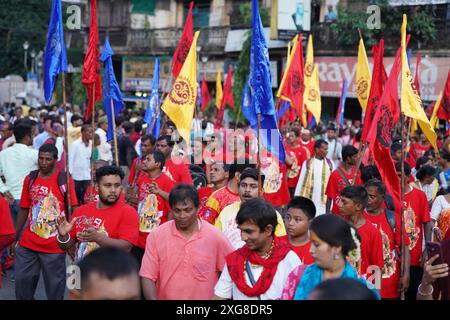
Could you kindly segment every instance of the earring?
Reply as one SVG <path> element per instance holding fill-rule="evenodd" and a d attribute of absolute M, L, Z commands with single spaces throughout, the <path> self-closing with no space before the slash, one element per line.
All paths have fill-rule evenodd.
<path fill-rule="evenodd" d="M 336 253 L 334 256 L 334 260 L 336 260 L 340 258 L 340 254 Z"/>

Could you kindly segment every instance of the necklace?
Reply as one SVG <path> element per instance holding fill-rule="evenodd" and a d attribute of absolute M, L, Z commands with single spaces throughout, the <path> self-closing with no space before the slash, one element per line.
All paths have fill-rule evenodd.
<path fill-rule="evenodd" d="M 262 256 L 261 257 L 261 258 L 266 260 L 271 256 L 274 246 L 274 240 L 273 240 L 270 248 L 269 251 Z M 246 269 L 246 261 L 248 260 L 244 260 L 244 273 Z M 255 265 L 251 263 L 250 262 L 250 266 L 253 268 L 258 266 L 259 265 Z"/>

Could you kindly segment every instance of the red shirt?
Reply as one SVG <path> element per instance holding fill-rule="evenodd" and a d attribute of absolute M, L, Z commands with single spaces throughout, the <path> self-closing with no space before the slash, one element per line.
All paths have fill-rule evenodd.
<path fill-rule="evenodd" d="M 4 197 L 0 196 L 0 236 L 7 235 L 15 235 L 15 230 L 10 211 L 9 205 L 7 201 Z"/>
<path fill-rule="evenodd" d="M 147 174 L 141 174 L 137 182 L 137 185 L 139 189 L 139 201 L 137 209 L 139 216 L 140 223 L 139 224 L 139 230 L 138 247 L 145 249 L 146 239 L 149 232 L 157 228 L 161 224 L 166 222 L 170 207 L 167 201 L 159 195 L 150 193 L 148 190 L 149 185 L 155 182 L 161 190 L 170 193 L 175 184 L 163 173 L 155 179 L 150 178 Z"/>
<path fill-rule="evenodd" d="M 46 253 L 64 253 L 59 247 L 56 240 L 57 230 L 57 224 L 56 220 L 60 215 L 64 215 L 64 197 L 59 186 L 57 180 L 59 174 L 59 170 L 55 170 L 55 172 L 52 176 L 45 179 L 37 176 L 29 191 L 28 187 L 30 176 L 28 175 L 24 180 L 20 204 L 21 208 L 29 209 L 28 221 L 20 238 L 19 245 L 25 248 L 36 251 Z M 72 206 L 78 205 L 73 181 L 70 177 L 71 189 L 71 198 Z"/>
<path fill-rule="evenodd" d="M 422 228 L 423 224 L 431 221 L 429 208 L 425 193 L 423 191 L 413 188 L 413 190 L 404 196 L 404 205 L 408 208 L 404 210 L 404 220 L 406 232 L 410 241 L 410 246 L 411 266 L 420 266 L 421 262 L 423 235 Z"/>
<path fill-rule="evenodd" d="M 109 208 L 101 209 L 98 208 L 96 203 L 84 205 L 77 208 L 73 215 L 71 220 L 78 217 L 70 233 L 72 239 L 77 240 L 76 234 L 83 231 L 91 225 L 100 232 L 104 233 L 111 238 L 125 240 L 136 246 L 138 240 L 139 220 L 138 214 L 134 208 L 122 202 L 118 202 Z M 94 242 L 81 242 L 77 241 L 76 252 L 77 260 L 83 258 L 86 254 L 100 246 Z"/>
<path fill-rule="evenodd" d="M 341 194 L 342 190 L 347 186 L 346 182 L 337 169 L 331 173 L 325 192 L 326 196 L 333 200 L 331 212 L 337 215 L 340 215 L 339 204 L 340 204 Z M 352 184 L 356 168 L 352 167 L 351 173 L 347 174 L 345 170 L 341 167 L 338 167 L 347 179 L 350 184 Z M 356 180 L 356 185 L 361 185 L 362 181 L 360 176 L 360 172 L 358 172 Z"/>
<path fill-rule="evenodd" d="M 315 146 L 315 140 L 313 139 L 306 143 L 302 140 L 300 138 L 300 145 L 306 148 L 309 152 L 309 154 L 307 154 L 307 160 L 315 155 L 314 144 Z"/>
<path fill-rule="evenodd" d="M 382 238 L 380 232 L 370 221 L 366 220 L 365 224 L 359 228 L 358 227 L 358 232 L 361 238 L 361 255 L 360 266 L 359 270 L 358 267 L 359 274 L 363 275 L 367 273 L 367 268 L 370 266 L 378 266 L 381 270 L 384 266 L 383 255 Z"/>
<path fill-rule="evenodd" d="M 233 192 L 226 186 L 214 192 L 213 192 L 206 202 L 206 210 L 201 214 L 200 218 L 207 221 L 212 224 L 215 224 L 215 222 L 220 213 L 226 206 L 231 204 L 240 200 L 238 193 Z"/>
<path fill-rule="evenodd" d="M 130 137 L 131 141 L 133 145 L 134 146 L 135 146 L 137 142 L 140 138 L 141 137 L 140 133 L 134 132 L 136 133 L 133 133 Z"/>
<path fill-rule="evenodd" d="M 401 219 L 400 215 L 396 215 L 395 238 L 394 233 L 386 217 L 385 211 L 377 215 L 374 215 L 364 212 L 363 215 L 366 220 L 371 222 L 380 232 L 382 237 L 384 265 L 382 271 L 382 277 L 381 298 L 398 298 L 399 294 L 398 289 L 400 273 L 400 260 L 398 254 L 400 252 L 401 240 L 400 242 L 401 232 L 399 232 L 401 225 Z M 409 240 L 405 231 L 404 236 L 404 242 L 406 246 L 409 245 Z M 397 253 L 396 252 L 396 247 L 398 248 Z"/>
<path fill-rule="evenodd" d="M 419 142 L 411 144 L 410 153 L 412 153 L 413 158 L 416 160 L 420 157 L 424 156 L 425 152 L 433 147 L 430 145 L 422 146 Z"/>
<path fill-rule="evenodd" d="M 138 161 L 140 161 L 142 160 L 138 157 L 136 157 L 133 161 L 132 165 L 130 169 L 130 173 L 128 178 L 128 182 L 130 185 L 133 184 L 136 171 L 136 166 Z M 136 177 L 136 182 L 138 178 L 139 177 Z M 141 171 L 140 174 L 142 173 Z"/>
<path fill-rule="evenodd" d="M 291 166 L 287 166 L 288 170 L 287 172 L 288 186 L 290 188 L 296 188 L 300 175 L 301 168 L 304 161 L 307 160 L 307 152 L 304 147 L 300 146 L 293 148 L 286 144 L 286 151 L 289 157 L 295 160 Z"/>
<path fill-rule="evenodd" d="M 202 187 L 198 189 L 198 190 L 200 202 L 199 217 L 202 217 L 206 211 L 206 204 L 208 199 L 214 191 L 215 190 L 211 187 Z"/>
<path fill-rule="evenodd" d="M 193 184 L 191 176 L 187 165 L 180 160 L 180 161 L 176 163 L 171 159 L 167 161 L 166 161 L 163 169 L 163 173 L 165 173 L 171 180 L 177 184 L 182 183 L 190 184 L 191 185 Z"/>

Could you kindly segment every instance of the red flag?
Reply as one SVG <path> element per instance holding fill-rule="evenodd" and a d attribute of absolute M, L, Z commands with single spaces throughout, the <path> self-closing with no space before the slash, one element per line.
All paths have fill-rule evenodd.
<path fill-rule="evenodd" d="M 191 1 L 184 29 L 177 48 L 174 53 L 172 60 L 172 71 L 174 79 L 177 79 L 179 73 L 185 61 L 188 54 L 194 37 L 193 24 L 192 11 L 194 3 L 195 2 Z"/>
<path fill-rule="evenodd" d="M 421 95 L 420 92 L 419 75 L 419 67 L 421 59 L 420 55 L 420 51 L 418 49 L 416 64 L 416 69 L 415 74 L 414 85 L 417 89 L 419 96 Z"/>
<path fill-rule="evenodd" d="M 383 91 L 383 87 L 386 81 L 387 77 L 385 69 L 383 64 L 384 46 L 384 41 L 385 40 L 381 39 L 378 48 L 375 44 L 372 49 L 374 59 L 373 72 L 369 96 L 367 104 L 363 127 L 362 129 L 361 142 L 367 141 L 367 136 L 373 120 L 376 110 L 377 105 L 381 97 Z"/>
<path fill-rule="evenodd" d="M 291 102 L 291 106 L 297 111 L 297 115 L 302 118 L 303 99 L 304 89 L 304 67 L 303 56 L 302 35 L 300 35 L 296 49 L 290 65 L 288 70 L 282 90 L 280 93 L 281 97 Z"/>
<path fill-rule="evenodd" d="M 438 118 L 443 120 L 448 121 L 450 120 L 450 70 L 449 68 L 448 75 L 444 89 L 442 98 L 440 106 L 438 110 L 437 115 Z"/>
<path fill-rule="evenodd" d="M 382 95 L 376 110 L 367 138 L 373 157 L 378 168 L 382 179 L 385 184 L 388 191 L 393 197 L 396 209 L 400 210 L 400 183 L 390 151 L 391 139 L 393 128 L 400 118 L 400 109 L 398 103 L 398 78 L 401 67 L 401 49 L 399 49 L 396 56 L 391 72 L 387 81 Z"/>
<path fill-rule="evenodd" d="M 208 86 L 203 76 L 201 84 L 201 89 L 202 105 L 201 107 L 202 111 L 205 111 L 206 107 L 209 103 L 211 99 L 208 87 Z"/>
<path fill-rule="evenodd" d="M 225 108 L 226 104 L 227 104 L 232 108 L 230 109 L 234 109 L 233 89 L 232 88 L 232 67 L 230 64 L 229 66 L 226 81 L 224 87 L 222 99 L 221 104 L 221 108 Z"/>
<path fill-rule="evenodd" d="M 94 107 L 94 103 L 99 101 L 102 96 L 102 88 L 100 71 L 101 65 L 100 65 L 98 48 L 99 42 L 96 9 L 96 0 L 91 0 L 91 23 L 89 32 L 88 49 L 84 60 L 82 84 L 86 86 L 88 98 L 88 106 L 86 111 L 85 120 L 88 121 Z M 94 93 L 94 100 L 92 97 Z M 95 87 L 95 93 L 94 90 L 94 85 Z"/>

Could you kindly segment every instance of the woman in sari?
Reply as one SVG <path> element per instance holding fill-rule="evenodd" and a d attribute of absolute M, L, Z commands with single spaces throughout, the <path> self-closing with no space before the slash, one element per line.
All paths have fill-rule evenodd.
<path fill-rule="evenodd" d="M 314 263 L 306 267 L 303 265 L 293 270 L 289 276 L 281 298 L 283 300 L 306 300 L 315 287 L 326 280 L 333 279 L 354 279 L 366 285 L 372 290 L 378 299 L 381 299 L 378 291 L 369 283 L 365 279 L 358 276 L 357 272 L 348 261 L 358 261 L 360 258 L 360 237 L 356 229 L 340 217 L 333 215 L 323 215 L 316 218 L 311 222 L 310 231 L 311 248 L 310 250 Z"/>

